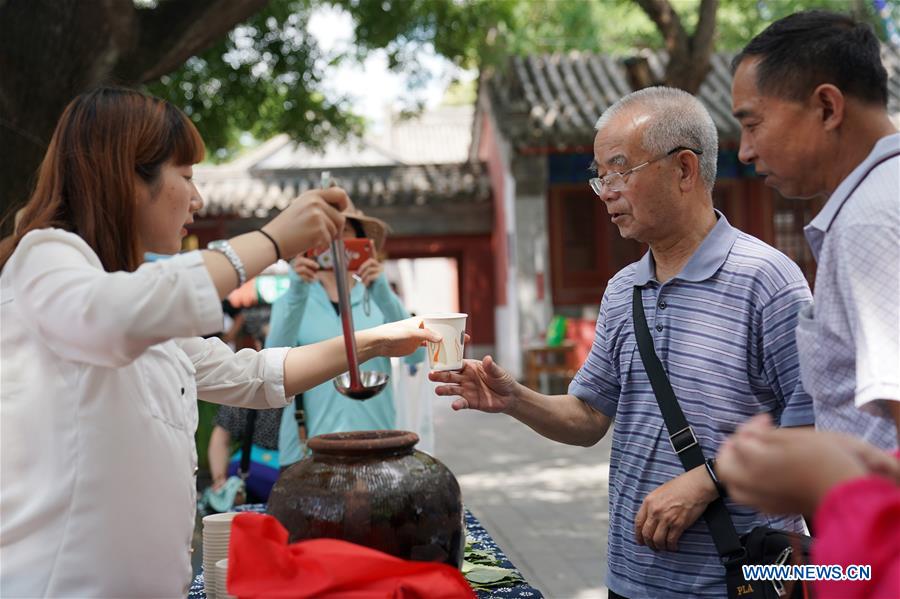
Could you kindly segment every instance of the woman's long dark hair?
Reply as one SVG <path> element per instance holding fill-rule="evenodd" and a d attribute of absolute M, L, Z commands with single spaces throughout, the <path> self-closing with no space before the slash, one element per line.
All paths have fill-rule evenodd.
<path fill-rule="evenodd" d="M 24 235 L 33 230 L 54 227 L 70 231 L 82 237 L 98 256 L 106 271 L 134 271 L 143 259 L 138 254 L 135 215 L 135 175 L 151 186 L 157 182 L 163 163 L 171 160 L 177 165 L 195 164 L 203 159 L 204 147 L 199 132 L 185 114 L 166 101 L 129 89 L 114 87 L 102 87 L 79 95 L 69 103 L 60 118 L 40 168 L 34 192 L 24 209 L 14 234 L 0 242 L 0 269 L 4 266 Z"/>

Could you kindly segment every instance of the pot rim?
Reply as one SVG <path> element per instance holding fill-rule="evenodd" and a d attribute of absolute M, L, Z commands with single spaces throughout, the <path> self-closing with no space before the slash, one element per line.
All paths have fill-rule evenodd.
<path fill-rule="evenodd" d="M 376 453 L 410 450 L 419 442 L 418 434 L 409 431 L 391 430 L 376 430 L 374 431 L 356 431 L 324 434 L 316 436 L 308 440 L 307 445 L 315 454 L 338 455 Z"/>

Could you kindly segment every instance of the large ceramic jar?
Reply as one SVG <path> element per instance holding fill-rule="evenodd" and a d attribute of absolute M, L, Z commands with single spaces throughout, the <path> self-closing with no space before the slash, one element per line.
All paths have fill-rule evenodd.
<path fill-rule="evenodd" d="M 462 561 L 465 539 L 460 489 L 452 473 L 438 459 L 412 448 L 419 440 L 415 433 L 400 431 L 361 431 L 320 435 L 308 441 L 312 454 L 285 471 L 273 487 L 269 498 L 268 513 L 277 518 L 289 531 L 289 542 L 324 537 L 341 539 L 380 550 L 405 559 L 440 562 L 459 567 Z"/>

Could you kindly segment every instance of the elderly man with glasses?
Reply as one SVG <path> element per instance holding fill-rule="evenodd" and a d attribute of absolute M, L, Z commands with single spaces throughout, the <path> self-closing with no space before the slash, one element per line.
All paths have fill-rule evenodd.
<path fill-rule="evenodd" d="M 685 471 L 678 453 L 697 446 L 707 458 L 714 456 L 721 442 L 740 424 L 759 412 L 768 412 L 781 426 L 805 426 L 813 424 L 812 402 L 800 385 L 794 331 L 799 310 L 810 303 L 811 294 L 799 268 L 779 251 L 736 229 L 713 206 L 711 194 L 716 175 L 717 135 L 713 121 L 698 99 L 680 90 L 659 87 L 633 92 L 608 109 L 598 121 L 594 149 L 597 176 L 589 181 L 622 236 L 648 243 L 650 250 L 637 262 L 617 273 L 609 282 L 602 301 L 591 353 L 564 396 L 546 396 L 522 386 L 488 356 L 482 361 L 469 360 L 459 373 L 431 373 L 439 395 L 458 396 L 452 407 L 507 413 L 546 437 L 569 444 L 594 445 L 614 426 L 610 469 L 608 579 L 610 597 L 726 597 L 726 574 L 705 519 L 713 509 L 727 510 L 738 534 L 763 524 L 798 531 L 803 527 L 799 517 L 768 518 L 747 508 L 719 501 L 721 490 L 712 460 Z M 642 304 L 653 345 L 689 426 L 670 437 L 636 344 L 633 309 Z"/>

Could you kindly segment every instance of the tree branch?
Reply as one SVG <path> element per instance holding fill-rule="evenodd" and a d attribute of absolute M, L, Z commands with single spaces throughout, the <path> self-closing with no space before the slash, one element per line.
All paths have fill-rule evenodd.
<path fill-rule="evenodd" d="M 691 53 L 696 57 L 710 56 L 713 50 L 716 27 L 716 17 L 719 0 L 702 0 L 699 9 L 699 17 L 697 26 L 691 41 Z"/>
<path fill-rule="evenodd" d="M 141 83 L 154 80 L 178 68 L 190 57 L 200 53 L 217 42 L 234 27 L 266 6 L 269 0 L 161 0 L 156 9 L 137 9 L 134 37 L 137 41 L 130 52 L 115 66 L 114 73 L 119 79 L 132 83 Z"/>
<path fill-rule="evenodd" d="M 683 89 L 691 93 L 697 93 L 710 67 L 710 58 L 713 48 L 716 25 L 716 15 L 718 7 L 718 0 L 701 0 L 698 23 L 693 35 L 689 37 L 669 0 L 635 0 L 657 27 L 663 37 L 669 56 L 669 61 L 666 67 L 666 84 Z"/>
<path fill-rule="evenodd" d="M 688 37 L 679 17 L 668 0 L 635 0 L 657 27 L 663 37 L 666 47 L 670 54 L 676 51 L 679 46 L 686 48 L 688 41 Z"/>

